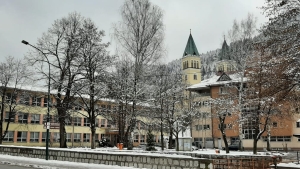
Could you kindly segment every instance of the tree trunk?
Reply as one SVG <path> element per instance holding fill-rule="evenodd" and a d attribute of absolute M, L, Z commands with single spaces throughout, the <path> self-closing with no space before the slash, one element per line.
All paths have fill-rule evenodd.
<path fill-rule="evenodd" d="M 59 115 L 60 131 L 59 129 L 60 133 L 60 148 L 67 148 L 66 132 L 65 127 L 65 118 L 61 116 L 63 115 Z"/>
<path fill-rule="evenodd" d="M 169 130 L 170 128 L 169 133 L 169 146 L 168 144 L 169 149 L 172 149 L 173 143 L 172 137 L 173 135 L 173 129 L 171 125 L 169 125 Z"/>
<path fill-rule="evenodd" d="M 257 145 L 258 139 L 254 138 L 253 143 L 253 154 L 257 154 Z"/>
<path fill-rule="evenodd" d="M 178 131 L 176 134 L 176 151 L 179 151 L 179 141 L 178 143 L 179 140 L 178 135 Z"/>
<path fill-rule="evenodd" d="M 91 128 L 91 149 L 95 149 L 96 148 L 95 143 L 95 137 L 96 129 L 94 124 Z"/>
<path fill-rule="evenodd" d="M 222 138 L 224 141 L 226 153 L 227 155 L 229 152 L 229 151 L 227 139 L 225 132 L 224 130 L 222 133 Z"/>
<path fill-rule="evenodd" d="M 5 105 L 4 107 L 5 100 L 5 96 L 6 92 L 5 94 L 5 88 L 4 91 L 3 91 L 1 99 L 2 99 L 1 106 L 1 110 L 0 125 L 0 135 L 1 133 L 0 138 L 0 143 L 1 145 L 3 141 L 2 141 L 4 137 L 3 136 L 3 127 L 4 115 L 4 111 Z"/>

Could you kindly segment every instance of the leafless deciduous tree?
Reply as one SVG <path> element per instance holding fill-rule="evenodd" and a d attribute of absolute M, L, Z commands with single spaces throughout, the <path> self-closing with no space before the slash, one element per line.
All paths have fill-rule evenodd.
<path fill-rule="evenodd" d="M 242 98 L 244 89 L 245 76 L 245 72 L 247 68 L 247 61 L 252 58 L 253 54 L 253 39 L 256 34 L 256 26 L 257 20 L 254 16 L 253 14 L 248 13 L 247 17 L 239 22 L 236 20 L 234 20 L 232 27 L 228 32 L 229 39 L 231 40 L 230 48 L 230 52 L 231 58 L 235 61 L 233 67 L 234 65 L 236 73 L 240 76 L 240 82 L 238 86 L 234 86 L 237 88 L 238 92 L 238 99 L 237 97 L 238 102 L 237 106 L 239 107 L 239 112 L 242 112 Z M 240 139 L 239 149 L 242 150 L 243 146 L 243 141 L 242 125 L 238 125 L 242 128 L 239 129 L 239 141 Z M 239 120 L 242 121 L 242 113 L 240 113 L 239 116 Z"/>
<path fill-rule="evenodd" d="M 53 90 L 57 90 L 57 94 L 55 95 L 56 103 L 56 107 L 58 112 L 60 127 L 60 147 L 63 148 L 67 147 L 66 143 L 65 132 L 66 134 L 65 125 L 65 119 L 67 116 L 67 111 L 72 108 L 70 107 L 73 96 L 72 90 L 74 82 L 79 79 L 78 76 L 81 70 L 79 69 L 80 67 L 76 61 L 76 59 L 79 55 L 79 51 L 82 47 L 81 30 L 84 18 L 78 13 L 74 12 L 63 18 L 55 21 L 52 26 L 42 37 L 38 39 L 37 48 L 44 52 L 43 56 L 40 51 L 32 51 L 28 56 L 28 60 L 36 65 L 46 64 L 50 64 L 51 68 L 51 87 Z M 48 79 L 48 75 L 47 70 L 41 69 L 37 70 L 40 74 L 44 75 L 45 79 Z M 49 62 L 45 60 L 49 60 Z"/>
<path fill-rule="evenodd" d="M 132 133 L 135 127 L 136 123 L 136 114 L 139 95 L 139 86 L 142 82 L 148 69 L 162 56 L 164 35 L 163 16 L 161 9 L 157 6 L 151 4 L 149 0 L 127 0 L 122 7 L 121 10 L 122 21 L 118 23 L 114 26 L 114 34 L 117 41 L 120 45 L 124 54 L 128 59 L 132 61 L 133 74 L 133 78 L 130 80 L 133 82 L 132 89 L 132 108 L 131 110 L 132 118 L 129 123 L 129 132 Z M 132 150 L 132 145 L 129 145 L 128 148 Z M 128 142 L 132 144 L 132 141 Z"/>
<path fill-rule="evenodd" d="M 82 28 L 79 35 L 83 45 L 82 44 L 81 48 L 77 51 L 78 57 L 75 59 L 80 69 L 80 81 L 78 80 L 74 83 L 74 87 L 72 91 L 78 96 L 77 102 L 82 103 L 84 110 L 86 110 L 87 114 L 81 114 L 86 117 L 90 125 L 92 139 L 91 142 L 91 148 L 94 149 L 95 147 L 95 134 L 97 126 L 96 125 L 96 118 L 101 110 L 97 103 L 99 102 L 99 100 L 108 96 L 108 91 L 107 87 L 106 82 L 108 75 L 108 70 L 113 64 L 113 57 L 110 56 L 106 50 L 109 44 L 110 43 L 103 43 L 102 40 L 104 33 L 103 31 L 99 31 L 95 24 L 89 19 L 85 19 L 82 24 Z"/>
<path fill-rule="evenodd" d="M 248 72 L 247 77 L 248 79 L 246 92 L 244 100 L 245 102 L 244 106 L 252 108 L 248 111 L 244 112 L 244 116 L 248 119 L 244 122 L 248 124 L 243 126 L 242 128 L 252 130 L 253 144 L 253 153 L 256 154 L 257 152 L 257 143 L 265 131 L 266 132 L 268 129 L 268 127 L 274 119 L 280 117 L 281 121 L 285 119 L 290 119 L 292 114 L 289 110 L 287 103 L 287 97 L 290 94 L 293 81 L 288 79 L 288 74 L 285 69 L 289 62 L 284 62 L 285 58 L 276 58 L 269 53 L 259 52 L 252 60 L 249 64 L 251 68 Z"/>
<path fill-rule="evenodd" d="M 14 59 L 16 58 L 9 56 L 11 57 L 7 57 L 5 62 L 0 63 L 0 89 L 1 99 L 0 132 L 1 130 L 0 137 L 0 144 L 2 144 L 2 142 L 8 131 L 9 126 L 10 122 L 12 122 L 13 121 L 17 111 L 16 108 L 18 103 L 17 102 L 17 96 L 21 96 L 22 94 L 20 89 L 24 85 L 30 80 L 31 73 L 24 61 L 25 60 L 19 59 Z M 7 119 L 6 122 L 7 122 L 5 128 L 4 127 L 4 120 Z M 4 117 L 4 112 L 6 112 L 6 117 Z M 19 102 L 23 101 L 19 99 Z"/>
<path fill-rule="evenodd" d="M 211 115 L 213 119 L 213 125 L 217 125 L 220 132 L 223 140 L 224 142 L 226 153 L 229 153 L 227 137 L 226 131 L 230 131 L 233 132 L 233 131 L 236 127 L 233 126 L 238 126 L 238 118 L 240 113 L 239 112 L 238 106 L 236 102 L 238 97 L 236 86 L 229 81 L 228 83 L 223 86 L 220 87 L 219 97 L 211 99 L 212 109 L 212 113 Z M 215 130 L 214 130 L 213 132 L 219 132 Z"/>

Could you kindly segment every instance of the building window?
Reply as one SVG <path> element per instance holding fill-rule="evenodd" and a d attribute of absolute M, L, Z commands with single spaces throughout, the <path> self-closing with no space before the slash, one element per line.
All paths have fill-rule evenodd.
<path fill-rule="evenodd" d="M 45 142 L 46 142 L 47 134 L 47 132 L 42 132 L 42 140 L 40 141 Z M 50 140 L 50 132 L 49 135 L 48 140 Z M 59 133 L 58 132 L 58 134 L 59 134 Z M 54 141 L 55 141 L 55 140 L 54 139 Z"/>
<path fill-rule="evenodd" d="M 138 142 L 139 138 L 139 135 L 135 135 L 134 138 L 134 142 Z"/>
<path fill-rule="evenodd" d="M 194 80 L 197 80 L 197 76 L 198 75 L 194 74 Z"/>
<path fill-rule="evenodd" d="M 44 102 L 43 106 L 46 107 L 47 107 L 48 99 L 48 97 L 44 97 Z"/>
<path fill-rule="evenodd" d="M 18 122 L 21 123 L 28 123 L 28 113 L 19 113 L 18 118 Z"/>
<path fill-rule="evenodd" d="M 11 93 L 6 93 L 6 103 L 11 104 L 16 103 L 16 95 Z"/>
<path fill-rule="evenodd" d="M 231 124 L 227 124 L 227 128 L 230 129 L 232 129 L 233 125 Z"/>
<path fill-rule="evenodd" d="M 185 74 L 185 80 L 189 79 L 188 78 L 187 74 L 186 76 Z"/>
<path fill-rule="evenodd" d="M 255 133 L 254 129 L 245 129 L 243 130 L 244 138 L 245 139 L 254 139 L 255 135 Z"/>
<path fill-rule="evenodd" d="M 13 142 L 14 140 L 14 132 L 12 131 L 8 131 L 5 136 L 3 140 L 3 142 Z"/>
<path fill-rule="evenodd" d="M 95 119 L 95 126 L 98 127 L 99 127 L 99 119 Z"/>
<path fill-rule="evenodd" d="M 71 133 L 66 133 L 66 142 L 72 142 L 71 135 Z"/>
<path fill-rule="evenodd" d="M 79 117 L 73 117 L 73 120 L 74 126 L 81 126 L 81 118 Z"/>
<path fill-rule="evenodd" d="M 41 106 L 41 98 L 39 97 L 34 96 L 36 97 L 32 97 L 32 106 Z"/>
<path fill-rule="evenodd" d="M 70 118 L 65 118 L 65 125 L 70 126 L 72 125 L 72 117 L 68 117 Z"/>
<path fill-rule="evenodd" d="M 107 127 L 111 127 L 112 125 L 111 126 L 112 122 L 113 121 L 109 120 L 107 122 Z"/>
<path fill-rule="evenodd" d="M 17 142 L 26 142 L 27 140 L 27 132 L 18 132 L 17 135 Z"/>
<path fill-rule="evenodd" d="M 83 110 L 82 109 L 82 105 L 79 103 L 75 103 L 74 110 L 79 111 Z"/>
<path fill-rule="evenodd" d="M 53 141 L 55 142 L 59 142 L 60 140 L 60 133 L 59 132 L 55 132 L 54 134 L 53 132 Z"/>
<path fill-rule="evenodd" d="M 300 122 L 296 122 L 296 127 L 299 128 L 300 128 Z"/>
<path fill-rule="evenodd" d="M 99 139 L 99 134 L 95 134 L 95 141 L 98 141 Z"/>
<path fill-rule="evenodd" d="M 20 96 L 20 101 L 19 102 L 20 104 L 29 105 L 30 97 L 28 94 L 24 93 L 24 94 Z"/>
<path fill-rule="evenodd" d="M 105 127 L 105 123 L 106 119 L 101 119 L 100 123 L 100 127 Z"/>
<path fill-rule="evenodd" d="M 143 143 L 145 142 L 145 135 L 141 135 L 140 138 L 140 142 Z"/>
<path fill-rule="evenodd" d="M 39 142 L 39 132 L 30 132 L 30 142 Z"/>
<path fill-rule="evenodd" d="M 88 118 L 84 118 L 84 126 L 86 126 L 90 127 L 90 122 Z"/>
<path fill-rule="evenodd" d="M 225 124 L 223 124 L 223 128 L 226 129 L 227 125 Z M 218 128 L 221 129 L 221 124 L 220 125 L 219 123 Z"/>
<path fill-rule="evenodd" d="M 199 61 L 197 61 L 197 67 L 199 70 Z"/>
<path fill-rule="evenodd" d="M 80 142 L 81 138 L 81 134 L 79 133 L 74 133 L 74 140 L 73 138 L 74 142 Z"/>
<path fill-rule="evenodd" d="M 90 142 L 90 134 L 88 133 L 84 133 L 83 136 L 83 142 Z"/>
<path fill-rule="evenodd" d="M 39 124 L 40 122 L 40 114 L 31 114 L 31 124 Z"/>
<path fill-rule="evenodd" d="M 5 122 L 11 121 L 9 122 L 15 122 L 15 112 L 6 112 L 5 115 Z"/>
<path fill-rule="evenodd" d="M 192 67 L 196 68 L 197 67 L 196 63 L 197 64 L 195 60 L 194 62 L 194 66 Z"/>
<path fill-rule="evenodd" d="M 195 126 L 197 131 L 202 130 L 202 125 L 197 125 Z"/>
<path fill-rule="evenodd" d="M 222 94 L 224 94 L 228 93 L 227 88 L 225 87 L 220 87 L 219 89 L 219 93 Z"/>
<path fill-rule="evenodd" d="M 210 125 L 203 125 L 203 130 L 210 130 Z"/>
<path fill-rule="evenodd" d="M 273 127 L 275 128 L 279 127 L 278 126 L 277 122 L 273 122 Z"/>

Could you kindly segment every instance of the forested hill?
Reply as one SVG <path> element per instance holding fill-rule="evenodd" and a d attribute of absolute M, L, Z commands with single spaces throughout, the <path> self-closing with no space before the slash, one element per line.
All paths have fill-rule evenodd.
<path fill-rule="evenodd" d="M 201 62 L 201 68 L 202 80 L 210 78 L 216 71 L 216 69 L 215 65 L 216 61 L 218 61 L 219 58 L 218 58 L 220 50 L 221 49 L 215 49 L 217 50 L 208 51 L 208 52 L 204 54 L 200 54 Z"/>

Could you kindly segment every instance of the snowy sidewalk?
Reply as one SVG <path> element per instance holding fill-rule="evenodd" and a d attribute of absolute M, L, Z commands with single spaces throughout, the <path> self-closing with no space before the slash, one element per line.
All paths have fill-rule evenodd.
<path fill-rule="evenodd" d="M 22 157 L 16 156 L 12 156 L 0 154 L 0 163 L 3 164 L 8 164 L 22 166 L 26 166 L 31 168 L 54 169 L 86 169 L 84 168 L 93 169 L 135 169 L 137 168 L 127 167 L 116 166 L 110 165 L 96 164 L 80 163 L 64 161 L 48 160 L 33 158 Z"/>

